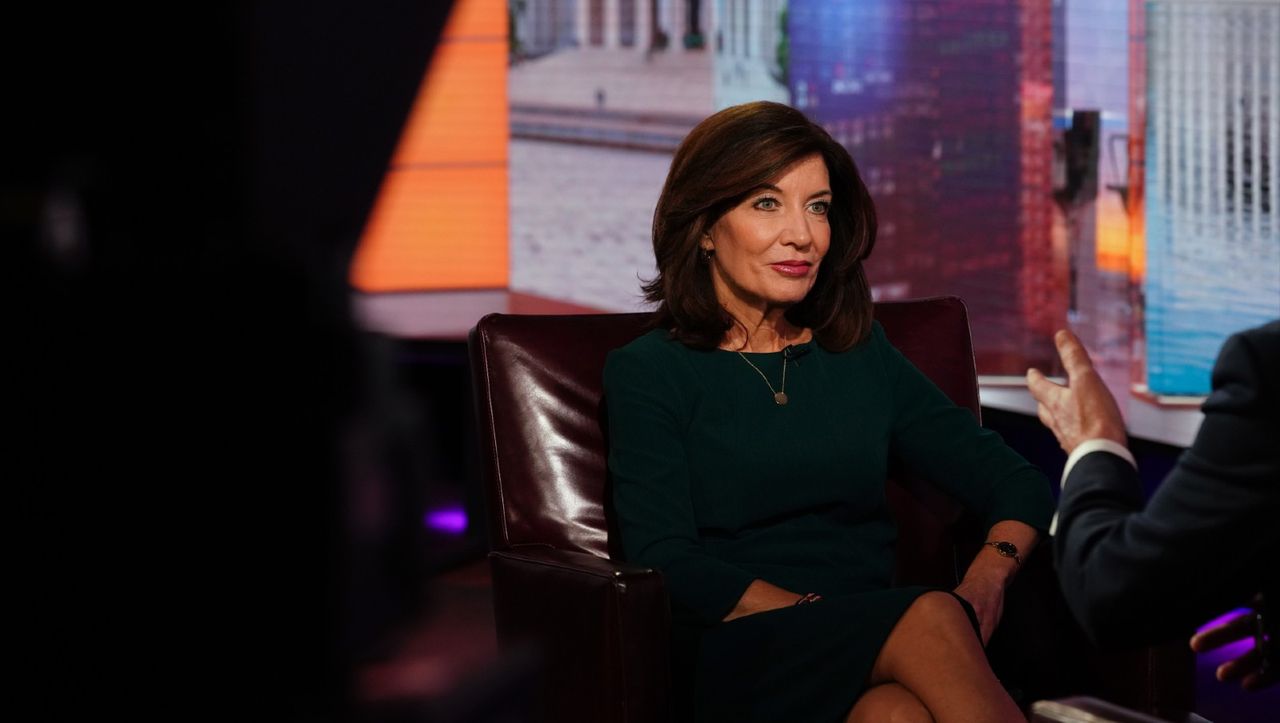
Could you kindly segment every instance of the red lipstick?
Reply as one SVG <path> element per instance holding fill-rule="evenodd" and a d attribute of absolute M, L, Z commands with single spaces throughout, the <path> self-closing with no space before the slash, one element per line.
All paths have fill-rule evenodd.
<path fill-rule="evenodd" d="M 813 266 L 811 262 L 804 260 L 787 260 L 783 261 L 775 262 L 769 265 L 784 276 L 793 277 L 803 277 L 808 275 Z"/>

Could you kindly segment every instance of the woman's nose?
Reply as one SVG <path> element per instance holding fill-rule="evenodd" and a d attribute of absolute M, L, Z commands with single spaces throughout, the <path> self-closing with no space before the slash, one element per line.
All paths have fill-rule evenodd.
<path fill-rule="evenodd" d="M 802 248 L 806 247 L 813 241 L 813 235 L 809 226 L 809 220 L 802 211 L 798 213 L 788 213 L 787 218 L 787 224 L 783 231 L 783 243 Z"/>

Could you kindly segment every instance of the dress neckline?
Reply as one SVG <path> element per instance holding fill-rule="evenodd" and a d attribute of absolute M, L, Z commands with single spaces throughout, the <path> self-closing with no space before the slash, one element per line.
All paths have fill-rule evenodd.
<path fill-rule="evenodd" d="M 810 340 L 789 345 L 780 350 L 772 352 L 762 352 L 740 351 L 732 349 L 725 349 L 717 347 L 714 351 L 732 354 L 742 354 L 750 356 L 758 356 L 763 357 L 784 354 L 789 349 L 810 351 L 815 341 L 810 337 Z"/>

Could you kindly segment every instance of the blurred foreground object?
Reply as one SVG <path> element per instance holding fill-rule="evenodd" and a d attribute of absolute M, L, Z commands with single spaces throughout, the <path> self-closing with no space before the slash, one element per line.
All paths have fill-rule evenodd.
<path fill-rule="evenodd" d="M 395 618 L 415 605 L 411 544 L 393 506 L 359 507 L 354 500 L 387 498 L 413 466 L 403 461 L 386 366 L 378 342 L 358 332 L 351 319 L 346 278 L 351 255 L 450 3 L 399 2 L 368 8 L 353 3 L 281 1 L 183 9 L 86 8 L 25 9 L 6 29 L 24 34 L 11 67 L 23 67 L 14 96 L 24 127 L 9 135 L 0 184 L 3 228 L 24 274 L 36 277 L 35 385 L 20 377 L 11 383 L 33 397 L 35 478 L 17 485 L 19 518 L 30 525 L 22 575 L 24 681 L 14 687 L 49 718 L 64 719 L 80 708 L 170 719 L 348 720 L 356 716 L 349 693 L 352 665 Z"/>
<path fill-rule="evenodd" d="M 1210 723 L 1194 713 L 1174 718 L 1158 718 L 1115 705 L 1099 699 L 1085 696 L 1077 696 L 1053 701 L 1039 701 L 1032 705 L 1031 723 L 1168 723 L 1172 720 L 1176 723 Z"/>

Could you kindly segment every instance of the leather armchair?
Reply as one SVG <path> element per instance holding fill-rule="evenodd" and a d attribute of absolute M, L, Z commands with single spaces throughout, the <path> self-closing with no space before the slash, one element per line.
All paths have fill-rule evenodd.
<path fill-rule="evenodd" d="M 495 314 L 482 318 L 469 339 L 486 481 L 496 626 L 503 645 L 533 641 L 543 653 L 542 712 L 546 721 L 666 721 L 682 718 L 682 705 L 674 703 L 669 651 L 669 607 L 660 573 L 621 561 L 609 507 L 602 371 L 607 353 L 646 332 L 649 315 L 516 316 Z M 1061 599 L 1047 552 L 1032 553 L 1007 598 L 1005 620 L 990 647 L 996 672 L 1022 702 L 1088 691 L 1149 712 L 1165 705 L 1190 709 L 1191 671 L 1189 654 L 1166 670 L 1163 657 L 1137 651 L 1127 657 L 1101 656 L 1085 642 Z M 985 534 L 948 496 L 892 466 L 888 493 L 899 527 L 895 575 L 898 582 L 954 587 Z M 978 389 L 966 311 L 959 298 L 877 303 L 874 313 L 892 342 L 957 404 L 979 416 Z"/>

